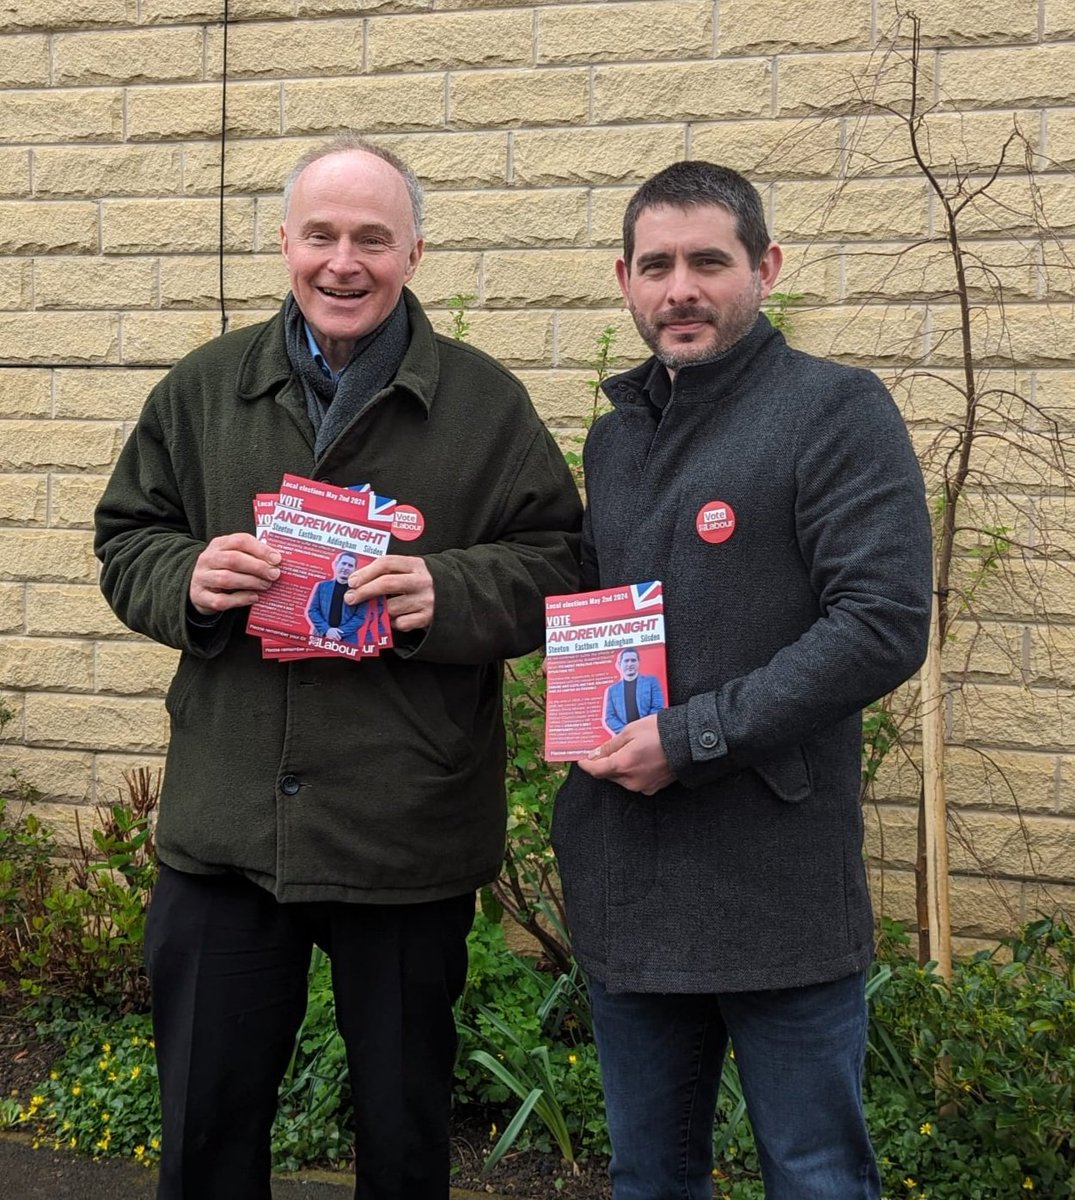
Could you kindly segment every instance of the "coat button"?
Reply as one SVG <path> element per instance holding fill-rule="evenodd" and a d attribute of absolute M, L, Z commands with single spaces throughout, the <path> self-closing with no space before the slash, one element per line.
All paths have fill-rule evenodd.
<path fill-rule="evenodd" d="M 281 777 L 279 781 L 279 788 L 282 793 L 288 796 L 294 796 L 299 792 L 301 784 L 298 778 L 293 775 L 289 774 Z"/>
<path fill-rule="evenodd" d="M 699 742 L 703 748 L 710 749 L 717 745 L 717 735 L 712 731 L 706 730 L 699 735 Z"/>

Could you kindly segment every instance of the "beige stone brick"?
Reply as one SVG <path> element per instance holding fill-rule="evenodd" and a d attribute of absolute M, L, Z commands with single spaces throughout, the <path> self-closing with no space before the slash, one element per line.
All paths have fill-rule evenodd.
<path fill-rule="evenodd" d="M 861 112 L 877 105 L 896 105 L 901 112 L 910 92 L 910 72 L 904 60 L 890 57 L 879 63 L 876 56 L 864 53 L 781 55 L 777 66 L 777 113 L 781 116 Z M 932 83 L 935 73 L 932 52 L 924 56 L 921 73 L 920 94 L 925 104 L 932 100 Z"/>
<path fill-rule="evenodd" d="M 1017 683 L 1025 682 L 1023 675 L 1023 626 L 999 622 L 962 619 L 953 622 L 949 629 L 942 655 L 942 663 L 946 677 L 956 680 L 974 679 L 994 682 Z"/>
<path fill-rule="evenodd" d="M 962 939 L 986 939 L 992 942 L 1012 932 L 1021 924 L 1030 918 L 1026 897 L 1026 885 L 1017 880 L 999 878 L 983 879 L 975 875 L 954 875 L 950 889 L 952 927 Z"/>
<path fill-rule="evenodd" d="M 807 49 L 866 48 L 871 41 L 871 0 L 814 0 L 808 5 L 792 0 L 771 0 L 763 6 L 748 0 L 723 0 L 720 10 L 719 49 L 721 54 L 797 52 Z"/>
<path fill-rule="evenodd" d="M 596 246 L 607 246 L 622 250 L 622 229 L 623 217 L 628 203 L 635 190 L 634 186 L 615 188 L 595 188 L 591 191 L 590 210 L 590 242 Z"/>
<path fill-rule="evenodd" d="M 141 22 L 149 24 L 168 24 L 193 21 L 198 23 L 220 21 L 224 11 L 223 0 L 141 0 L 139 12 Z M 292 0 L 232 0 L 228 7 L 230 19 L 235 21 L 292 16 L 294 9 Z"/>
<path fill-rule="evenodd" d="M 71 309 L 82 310 L 150 307 L 156 303 L 156 261 L 151 259 L 83 259 L 59 257 L 37 260 L 34 266 L 34 292 L 36 307 L 40 309 Z"/>
<path fill-rule="evenodd" d="M 379 131 L 441 126 L 445 118 L 445 82 L 442 74 L 410 74 L 405 77 L 358 77 L 328 81 L 295 81 L 284 84 L 283 105 L 283 129 L 286 134 L 323 134 L 357 130 L 365 134 Z"/>
<path fill-rule="evenodd" d="M 124 367 L 115 369 L 74 370 L 60 370 L 56 372 L 56 417 L 72 419 L 86 418 L 131 421 L 138 416 L 149 392 L 164 373 L 158 370 L 144 370 Z"/>
<path fill-rule="evenodd" d="M 97 692 L 127 695 L 151 695 L 163 697 L 175 672 L 179 657 L 178 652 L 168 647 L 150 643 L 135 644 L 127 643 L 103 643 L 96 649 L 95 684 Z"/>
<path fill-rule="evenodd" d="M 129 795 L 125 775 L 144 769 L 150 773 L 151 785 L 159 788 L 162 777 L 165 760 L 161 755 L 136 754 L 128 753 L 119 754 L 96 754 L 94 764 L 94 796 L 97 804 L 110 804 Z"/>
<path fill-rule="evenodd" d="M 44 36 L 10 36 L 0 36 L 0 88 L 24 88 L 49 85 L 49 58 L 48 39 Z M 0 23 L 4 19 L 0 14 Z"/>
<path fill-rule="evenodd" d="M 423 305 L 443 306 L 449 299 L 459 295 L 477 296 L 479 291 L 480 256 L 476 253 L 426 250 L 416 274 L 409 285 Z"/>
<path fill-rule="evenodd" d="M 913 869 L 916 853 L 916 812 L 911 806 L 880 804 L 870 807 L 864 817 L 864 845 L 867 856 L 876 862 L 883 857 L 887 867 L 908 870 Z"/>
<path fill-rule="evenodd" d="M 24 733 L 24 696 L 18 692 L 0 692 L 0 713 L 4 721 L 3 728 L 5 739 L 10 740 L 22 738 Z M 0 750 L 2 750 L 4 743 L 0 743 Z"/>
<path fill-rule="evenodd" d="M 969 204 L 959 216 L 959 228 L 964 238 L 1026 235 L 1033 238 L 1043 225 L 1056 235 L 1069 234 L 1075 227 L 1075 184 L 1065 179 L 1042 177 L 1031 182 L 1025 178 L 1006 178 L 996 180 L 985 193 Z M 1071 262 L 1069 257 L 1064 264 L 1071 275 Z"/>
<path fill-rule="evenodd" d="M 549 366 L 552 360 L 552 317 L 548 312 L 521 313 L 474 311 L 467 316 L 471 326 L 467 339 L 468 343 L 491 354 L 508 367 Z M 446 310 L 429 314 L 438 332 L 451 335 L 451 316 Z"/>
<path fill-rule="evenodd" d="M 1019 809 L 1025 812 L 1059 813 L 1063 802 L 1060 786 L 1060 760 L 1056 755 L 1017 752 L 994 748 L 982 752 L 958 746 L 949 746 L 945 755 L 945 778 L 946 796 L 949 803 L 960 808 Z"/>
<path fill-rule="evenodd" d="M 632 121 L 707 121 L 717 117 L 767 116 L 771 109 L 771 67 L 769 61 L 761 58 L 743 61 L 721 60 L 713 62 L 598 67 L 594 72 L 593 121 L 597 123 Z"/>
<path fill-rule="evenodd" d="M 30 192 L 30 151 L 23 149 L 0 149 L 0 197 L 9 197 L 16 198 L 28 196 Z"/>
<path fill-rule="evenodd" d="M 548 189 L 529 191 L 436 192 L 429 197 L 425 221 L 427 243 L 435 247 L 479 248 L 509 246 L 573 245 L 583 241 L 586 233 L 588 197 L 581 189 Z"/>
<path fill-rule="evenodd" d="M 118 347 L 118 321 L 112 313 L 28 313 L 8 314 L 0 313 L 0 362 L 5 354 L 10 354 L 22 364 L 63 362 L 74 364 L 81 362 L 103 362 L 115 359 Z"/>
<path fill-rule="evenodd" d="M 1042 553 L 1075 557 L 1075 498 L 1063 495 L 1055 497 L 1035 497 L 1027 522 L 1029 537 Z"/>
<path fill-rule="evenodd" d="M 385 135 L 374 136 L 373 140 L 401 155 L 413 169 L 426 188 L 470 188 L 488 186 L 502 186 L 508 182 L 508 134 L 437 133 L 433 134 Z"/>
<path fill-rule="evenodd" d="M 122 25 L 130 23 L 136 17 L 134 0 L 18 0 L 0 9 L 0 32 L 18 29 L 40 29 L 46 31 L 73 27 L 103 25 Z"/>
<path fill-rule="evenodd" d="M 630 315 L 621 308 L 601 311 L 567 311 L 557 314 L 556 365 L 561 368 L 568 367 L 594 368 L 599 352 L 599 340 L 605 329 L 611 327 L 615 332 L 615 339 L 612 346 L 613 362 L 609 364 L 612 373 L 625 369 L 649 356 L 649 351 L 638 335 Z"/>
<path fill-rule="evenodd" d="M 89 691 L 92 687 L 93 649 L 91 642 L 33 638 L 0 638 L 0 676 L 7 686 L 28 690 Z"/>
<path fill-rule="evenodd" d="M 44 525 L 47 511 L 47 481 L 42 476 L 26 474 L 0 474 L 0 525 Z"/>
<path fill-rule="evenodd" d="M 65 582 L 54 583 L 32 582 L 26 587 L 25 608 L 26 633 L 37 636 L 113 638 L 131 636 L 111 611 L 94 581 L 85 585 L 69 584 Z M 71 538 L 73 534 L 56 535 Z"/>
<path fill-rule="evenodd" d="M 1043 34 L 1046 39 L 1061 39 L 1075 37 L 1075 0 L 1045 0 L 1044 9 L 1044 23 Z"/>
<path fill-rule="evenodd" d="M 954 698 L 951 735 L 958 741 L 970 741 L 978 745 L 999 744 L 1014 749 L 1063 752 L 1075 736 L 1075 696 L 1050 689 L 1024 688 L 1002 686 L 970 685 Z"/>
<path fill-rule="evenodd" d="M 172 363 L 220 333 L 220 315 L 216 311 L 194 312 L 171 311 L 135 313 L 126 314 L 123 319 L 123 359 L 125 363 L 146 363 L 159 364 Z"/>
<path fill-rule="evenodd" d="M 202 78 L 203 36 L 199 28 L 175 28 L 123 32 L 119 31 L 61 34 L 53 39 L 53 82 L 62 85 L 93 85 L 113 83 L 150 83 L 191 81 Z"/>
<path fill-rule="evenodd" d="M 37 197 L 80 196 L 96 199 L 102 196 L 158 195 L 180 192 L 182 182 L 182 157 L 178 147 L 125 145 L 117 147 L 41 148 L 33 151 L 34 190 Z"/>
<path fill-rule="evenodd" d="M 772 316 L 778 314 L 785 303 L 789 311 L 802 306 L 830 301 L 840 293 L 841 256 L 829 247 L 822 245 L 798 245 L 790 244 L 784 247 L 784 262 L 773 293 L 762 308 Z M 792 310 L 790 320 L 793 329 L 795 317 Z M 781 297 L 787 297 L 786 303 Z"/>
<path fill-rule="evenodd" d="M 0 469 L 17 471 L 47 468 L 73 470 L 111 467 L 120 444 L 120 429 L 115 424 L 49 420 L 45 421 L 26 421 L 12 420 L 4 423 L 4 437 L 0 455 Z"/>
<path fill-rule="evenodd" d="M 255 235 L 255 251 L 259 253 L 280 253 L 280 229 L 283 218 L 283 205 L 281 196 L 259 197 L 256 202 Z"/>
<path fill-rule="evenodd" d="M 768 179 L 821 178 L 832 176 L 839 166 L 842 134 L 837 120 L 792 120 L 725 121 L 695 125 L 690 132 L 689 157 L 719 162 L 739 171 L 755 182 Z"/>
<path fill-rule="evenodd" d="M 42 745 L 109 751 L 161 752 L 167 744 L 168 724 L 162 700 L 43 694 L 31 694 L 26 697 L 26 735 L 29 742 Z"/>
<path fill-rule="evenodd" d="M 918 146 L 925 160 L 945 185 L 954 188 L 954 172 L 985 171 L 1020 172 L 1025 170 L 1026 148 L 1036 149 L 1040 143 L 1040 114 L 1035 111 L 1012 111 L 957 113 L 933 111 L 923 121 L 917 136 Z M 872 115 L 845 119 L 845 127 L 848 173 L 855 176 L 867 174 L 919 176 L 907 122 L 897 117 Z"/>
<path fill-rule="evenodd" d="M 105 253 L 122 254 L 156 253 L 166 246 L 170 253 L 216 252 L 218 239 L 219 209 L 216 200 L 187 198 L 182 200 L 109 200 L 102 204 L 102 248 Z M 251 249 L 253 244 L 254 201 L 231 197 L 224 205 L 224 249 L 232 252 Z"/>
<path fill-rule="evenodd" d="M 279 310 L 279 304 L 271 310 L 245 309 L 236 309 L 228 313 L 228 330 L 237 330 L 266 322 L 274 317 Z"/>
<path fill-rule="evenodd" d="M 300 76 L 327 76 L 352 74 L 362 70 L 364 43 L 363 20 L 315 21 L 288 20 L 279 22 L 257 22 L 230 25 L 228 41 L 228 75 L 230 79 Z M 206 74 L 210 77 L 219 77 L 222 69 L 223 34 L 220 26 L 213 26 L 207 33 Z"/>
<path fill-rule="evenodd" d="M 28 260 L 0 260 L 0 309 L 14 310 L 28 308 L 30 304 L 32 281 L 32 263 Z"/>
<path fill-rule="evenodd" d="M 713 52 L 712 5 L 679 0 L 649 2 L 631 4 L 567 5 L 538 10 L 537 58 L 539 62 L 603 62 L 621 60 L 681 59 L 706 57 Z"/>
<path fill-rule="evenodd" d="M 617 305 L 621 300 L 614 273 L 615 254 L 608 251 L 588 250 L 552 250 L 539 251 L 492 251 L 486 254 L 484 270 L 484 303 L 492 307 L 584 307 Z"/>
<path fill-rule="evenodd" d="M 91 141 L 114 141 L 122 136 L 122 91 L 116 88 L 6 92 L 0 111 L 0 142 L 45 143 Z"/>
<path fill-rule="evenodd" d="M 375 72 L 425 70 L 466 66 L 525 65 L 533 62 L 533 21 L 530 13 L 523 11 L 501 11 L 374 17 L 368 21 L 368 71 Z"/>
<path fill-rule="evenodd" d="M 1061 881 L 1070 879 L 1071 852 L 1075 847 L 1075 825 L 1071 821 L 1043 816 L 1009 815 L 960 810 L 951 814 L 950 864 L 953 871 L 978 872 L 991 875 L 1017 874 Z"/>
<path fill-rule="evenodd" d="M 0 529 L 0 579 L 15 580 L 92 582 L 97 578 L 96 562 L 92 552 L 92 538 L 88 533 L 46 530 Z"/>
<path fill-rule="evenodd" d="M 555 429 L 580 429 L 592 411 L 592 371 L 574 370 L 533 370 L 519 372 L 519 377 L 528 391 L 537 411 L 547 425 Z M 581 439 L 572 445 L 575 453 L 581 453 Z"/>
<path fill-rule="evenodd" d="M 288 287 L 285 264 L 279 255 L 261 255 L 253 256 L 229 255 L 224 258 L 224 293 L 229 307 L 238 305 L 264 308 L 280 303 Z M 219 281 L 219 266 L 216 258 L 204 257 L 162 258 L 160 268 L 160 299 L 162 307 L 212 307 L 218 303 Z"/>
<path fill-rule="evenodd" d="M 522 132 L 513 136 L 513 182 L 531 186 L 569 183 L 608 184 L 638 183 L 684 155 L 684 134 L 681 128 L 663 126 L 640 126 L 629 128 L 611 128 L 556 131 Z"/>
<path fill-rule="evenodd" d="M 57 528 L 92 528 L 95 507 L 108 481 L 108 475 L 52 475 L 49 484 L 49 508 L 50 526 Z"/>
<path fill-rule="evenodd" d="M 0 201 L 0 254 L 90 253 L 97 251 L 97 205 L 86 202 L 32 202 Z"/>
<path fill-rule="evenodd" d="M 456 72 L 450 76 L 449 125 L 462 128 L 558 125 L 579 125 L 587 119 L 589 111 L 589 72 L 581 69 L 554 69 L 540 68 L 535 70 L 482 71 Z"/>
<path fill-rule="evenodd" d="M 0 773 L 6 774 L 8 770 L 16 770 L 21 778 L 38 790 L 47 800 L 80 803 L 90 795 L 92 786 L 93 755 L 85 751 L 59 751 L 27 746 L 5 745 L 0 750 Z M 40 804 L 34 809 L 43 818 L 44 805 Z"/>
<path fill-rule="evenodd" d="M 202 85 L 134 87 L 127 90 L 127 138 L 134 142 L 206 137 L 219 137 L 221 110 L 220 85 L 215 83 Z M 227 97 L 227 133 L 234 137 L 277 136 L 281 131 L 281 85 L 277 83 L 235 83 L 229 78 Z"/>
<path fill-rule="evenodd" d="M 1017 42 L 1036 40 L 1038 31 L 1038 0 L 936 0 L 920 9 L 922 43 L 927 46 Z M 898 9 L 907 10 L 896 0 L 878 0 L 876 17 L 877 29 L 886 42 L 896 27 Z M 905 20 L 900 26 L 900 41 L 906 45 L 910 37 L 910 23 Z"/>
<path fill-rule="evenodd" d="M 427 11 L 437 7 L 461 7 L 434 3 L 434 0 L 297 0 L 297 12 L 299 16 L 367 15 L 396 12 L 406 12 Z M 463 7 L 482 7 L 470 0 L 465 0 Z M 495 0 L 494 7 L 508 7 L 507 3 L 502 0 Z M 523 0 L 527 5 L 533 0 Z M 292 9 L 289 3 L 288 12 Z"/>
<path fill-rule="evenodd" d="M 894 300 L 954 298 L 957 282 L 956 271 L 947 241 L 939 239 L 930 242 L 881 244 L 849 250 L 844 257 L 844 298 L 860 300 L 885 299 Z M 1037 295 L 1038 277 L 1036 247 L 1017 242 L 998 242 L 990 241 L 966 245 L 964 263 L 968 293 L 975 301 L 997 301 L 998 296 L 1032 298 Z"/>
<path fill-rule="evenodd" d="M 973 313 L 971 328 L 974 347 L 979 361 L 1016 362 L 1024 365 L 1067 366 L 1075 353 L 1075 325 L 1072 321 L 1070 306 L 1036 304 L 1023 306 L 1013 305 L 1006 309 L 1002 321 L 995 309 Z M 934 305 L 930 308 L 931 328 L 931 357 L 934 365 L 948 366 L 959 362 L 960 349 L 958 313 L 948 306 Z"/>
<path fill-rule="evenodd" d="M 28 418 L 48 415 L 51 411 L 51 375 L 47 370 L 13 368 L 0 370 L 0 417 Z"/>
<path fill-rule="evenodd" d="M 918 363 L 924 350 L 925 313 L 915 307 L 893 305 L 884 307 L 867 306 L 857 310 L 797 309 L 789 339 L 796 348 L 824 357 L 831 357 L 851 363 L 877 367 L 894 363 Z"/>
<path fill-rule="evenodd" d="M 225 190 L 231 193 L 281 192 L 287 174 L 301 154 L 315 145 L 315 141 L 270 140 L 253 140 L 228 143 L 225 159 Z M 183 190 L 189 195 L 217 196 L 220 185 L 220 147 L 218 141 L 188 147 L 184 153 Z"/>
<path fill-rule="evenodd" d="M 945 106 L 953 108 L 997 108 L 1015 105 L 1065 105 L 1070 103 L 1070 82 L 1075 66 L 1075 44 L 1028 47 L 945 51 L 940 54 L 940 93 Z"/>
<path fill-rule="evenodd" d="M 0 584 L 0 632 L 5 634 L 23 632 L 23 602 L 24 584 Z"/>
<path fill-rule="evenodd" d="M 778 239 L 795 241 L 822 237 L 827 240 L 860 239 L 877 240 L 920 236 L 928 231 L 928 191 L 925 183 L 908 182 L 852 181 L 840 187 L 818 181 L 777 184 L 773 232 Z"/>
<path fill-rule="evenodd" d="M 950 425 L 965 417 L 966 405 L 963 375 L 953 371 L 917 371 L 912 369 L 894 376 L 882 375 L 883 381 L 893 394 L 906 420 L 910 423 L 923 423 Z"/>

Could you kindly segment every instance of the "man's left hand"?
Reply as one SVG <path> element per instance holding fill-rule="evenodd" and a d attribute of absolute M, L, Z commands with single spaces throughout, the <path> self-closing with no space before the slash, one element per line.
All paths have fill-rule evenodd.
<path fill-rule="evenodd" d="M 349 605 L 357 605 L 376 597 L 386 597 L 386 605 L 393 628 L 403 632 L 428 628 L 432 622 L 434 610 L 434 588 L 432 579 L 423 558 L 414 556 L 386 555 L 351 574 L 348 580 L 349 589 L 344 598 Z"/>
<path fill-rule="evenodd" d="M 590 756 L 579 761 L 578 766 L 589 775 L 616 783 L 628 790 L 650 796 L 675 781 L 660 741 L 657 716 L 653 714 L 630 723 L 618 734 L 591 752 Z"/>

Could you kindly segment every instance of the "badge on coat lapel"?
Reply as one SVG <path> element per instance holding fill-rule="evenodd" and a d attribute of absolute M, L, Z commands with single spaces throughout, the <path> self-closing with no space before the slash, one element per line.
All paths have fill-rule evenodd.
<path fill-rule="evenodd" d="M 727 541 L 735 531 L 736 517 L 733 508 L 724 500 L 712 500 L 703 505 L 698 511 L 695 521 L 698 534 L 705 542 L 716 544 Z"/>

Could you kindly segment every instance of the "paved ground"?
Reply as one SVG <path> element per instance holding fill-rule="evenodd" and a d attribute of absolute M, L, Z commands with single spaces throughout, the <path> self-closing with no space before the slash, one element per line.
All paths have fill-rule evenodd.
<path fill-rule="evenodd" d="M 126 1160 L 104 1159 L 96 1162 L 87 1156 L 44 1149 L 33 1150 L 27 1138 L 17 1134 L 0 1134 L 0 1192 L 5 1200 L 154 1200 L 155 1173 Z M 353 1182 L 347 1178 L 314 1172 L 296 1177 L 277 1177 L 273 1179 L 272 1200 L 351 1200 Z M 478 1199 L 476 1193 L 452 1190 L 454 1200 Z M 486 1193 L 480 1200 L 498 1200 Z"/>

